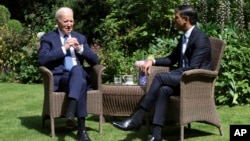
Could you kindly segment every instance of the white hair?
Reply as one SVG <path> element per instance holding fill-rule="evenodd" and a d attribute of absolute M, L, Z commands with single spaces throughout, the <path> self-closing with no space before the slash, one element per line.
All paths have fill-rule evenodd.
<path fill-rule="evenodd" d="M 58 19 L 60 18 L 62 13 L 65 12 L 72 12 L 73 14 L 73 10 L 71 8 L 67 7 L 62 7 L 60 8 L 56 11 L 55 18 Z"/>

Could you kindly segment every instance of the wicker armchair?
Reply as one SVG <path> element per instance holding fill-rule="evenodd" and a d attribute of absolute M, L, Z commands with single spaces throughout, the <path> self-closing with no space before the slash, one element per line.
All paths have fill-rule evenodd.
<path fill-rule="evenodd" d="M 168 112 L 167 116 L 167 120 L 174 121 L 180 124 L 180 140 L 183 141 L 184 139 L 184 125 L 188 124 L 189 129 L 191 127 L 190 123 L 195 121 L 210 124 L 217 127 L 219 129 L 220 135 L 223 135 L 220 121 L 218 115 L 216 111 L 216 107 L 214 99 L 214 91 L 216 80 L 216 78 L 218 75 L 220 64 L 224 51 L 226 44 L 224 41 L 216 38 L 210 38 L 211 45 L 212 49 L 211 51 L 212 67 L 211 71 L 207 70 L 197 69 L 187 71 L 183 73 L 180 85 L 180 96 L 171 96 L 169 102 Z M 151 81 L 153 77 L 156 73 L 168 71 L 169 67 L 158 67 L 154 66 L 151 72 L 152 78 L 148 80 Z"/>
<path fill-rule="evenodd" d="M 54 92 L 53 89 L 53 76 L 50 70 L 43 66 L 41 66 L 40 68 L 39 66 L 39 70 L 42 74 L 44 87 L 44 99 L 42 115 L 42 125 L 44 128 L 45 121 L 46 119 L 50 119 L 51 136 L 54 137 L 55 135 L 55 130 L 54 119 L 57 118 L 61 118 L 65 117 L 67 109 L 68 103 L 66 93 L 62 92 Z M 104 67 L 100 65 L 96 65 L 91 68 L 90 69 L 89 74 L 91 78 L 93 84 L 94 90 L 91 90 L 87 92 L 87 107 L 88 113 L 99 115 L 99 131 L 101 134 L 102 130 L 103 111 L 102 108 L 102 94 L 101 90 L 98 90 L 101 88 L 102 78 L 102 74 L 105 68 L 106 67 Z"/>

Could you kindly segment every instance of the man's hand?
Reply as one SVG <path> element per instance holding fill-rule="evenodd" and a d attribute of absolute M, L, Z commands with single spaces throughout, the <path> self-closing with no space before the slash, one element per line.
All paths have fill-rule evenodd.
<path fill-rule="evenodd" d="M 153 64 L 153 60 L 152 59 L 148 59 L 141 67 L 141 71 L 144 72 L 145 75 L 149 75 L 151 71 L 151 68 Z"/>
<path fill-rule="evenodd" d="M 78 38 L 68 38 L 65 44 L 64 45 L 65 50 L 70 49 L 68 48 L 73 47 L 77 52 L 80 51 L 82 46 L 81 47 L 77 39 Z"/>

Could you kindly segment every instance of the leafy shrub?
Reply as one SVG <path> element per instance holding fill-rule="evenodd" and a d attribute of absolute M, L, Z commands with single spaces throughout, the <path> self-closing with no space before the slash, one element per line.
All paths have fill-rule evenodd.
<path fill-rule="evenodd" d="M 250 103 L 250 99 L 248 97 L 250 90 L 249 81 L 250 79 L 249 74 L 250 76 L 250 71 L 249 67 L 247 67 L 249 64 L 250 58 L 250 49 L 247 47 L 243 46 L 239 48 L 229 43 L 226 48 L 224 56 L 221 67 L 221 72 L 218 78 L 216 86 L 216 100 L 218 104 L 229 105 L 248 104 Z"/>
<path fill-rule="evenodd" d="M 0 55 L 1 53 L 0 60 L 1 76 L 4 81 L 19 82 L 28 83 L 41 81 L 41 78 L 37 70 L 37 65 L 38 63 L 36 61 L 37 47 L 36 45 L 38 41 L 38 39 L 34 33 L 27 28 L 28 29 L 25 29 L 26 34 L 23 33 L 19 34 L 8 29 L 7 26 L 2 26 L 4 27 L 0 27 L 1 29 L 0 35 L 0 39 L 2 39 L 0 43 Z"/>
<path fill-rule="evenodd" d="M 217 89 L 217 102 L 220 104 L 234 105 L 243 104 L 250 104 L 250 100 L 248 96 L 250 93 L 250 87 L 249 83 L 250 77 L 250 70 L 249 66 L 250 58 L 250 51 L 249 47 L 248 47 L 250 43 L 248 39 L 250 38 L 249 33 L 245 32 L 242 32 L 240 28 L 237 25 L 233 24 L 229 24 L 231 25 L 227 25 L 221 34 L 221 38 L 225 40 L 227 44 L 222 62 L 221 69 L 220 77 L 218 78 Z"/>
<path fill-rule="evenodd" d="M 173 13 L 173 7 L 179 3 L 177 2 L 169 1 L 167 5 L 165 0 L 145 1 L 146 0 L 133 1 L 118 1 L 110 0 L 106 2 L 110 8 L 110 12 L 101 22 L 94 30 L 96 34 L 100 36 L 99 40 L 102 47 L 103 54 L 105 54 L 105 58 L 101 61 L 107 68 L 107 74 L 111 79 L 113 75 L 118 73 L 123 74 L 131 73 L 136 74 L 138 70 L 134 66 L 134 61 L 139 60 L 145 59 L 149 55 L 148 51 L 150 44 L 159 34 L 159 36 L 164 34 L 166 38 L 169 36 L 172 31 L 172 22 L 169 20 L 172 19 Z M 173 31 L 172 35 L 175 33 Z"/>
<path fill-rule="evenodd" d="M 155 40 L 152 41 L 149 46 L 150 46 L 148 50 L 148 54 L 150 54 L 154 56 L 155 57 L 164 57 L 168 55 L 172 52 L 173 48 L 175 48 L 178 42 L 178 36 L 171 38 L 164 36 L 160 37 L 155 37 Z"/>
<path fill-rule="evenodd" d="M 227 43 L 222 60 L 219 74 L 217 80 L 215 94 L 216 103 L 220 105 L 229 105 L 231 106 L 241 104 L 250 104 L 250 100 L 248 96 L 250 93 L 250 88 L 249 83 L 250 77 L 250 69 L 248 66 L 250 59 L 250 49 L 247 47 L 250 43 L 248 39 L 250 37 L 248 32 L 244 32 L 236 25 L 232 23 L 225 26 L 225 28 L 221 30 L 218 24 L 214 23 L 209 23 L 205 25 L 198 24 L 199 27 L 211 37 L 215 37 L 219 38 L 223 40 Z"/>
<path fill-rule="evenodd" d="M 21 34 L 23 31 L 23 27 L 21 23 L 17 20 L 13 19 L 12 19 L 8 21 L 7 24 L 8 29 L 12 32 L 17 32 L 15 33 Z"/>
<path fill-rule="evenodd" d="M 174 7 L 184 2 L 192 5 L 198 10 L 200 22 L 196 25 L 211 37 L 216 37 L 228 42 L 225 51 L 216 85 L 215 97 L 217 105 L 224 105 L 249 104 L 249 71 L 248 65 L 250 56 L 248 46 L 250 43 L 249 39 L 250 19 L 250 10 L 248 10 L 250 2 L 245 1 L 243 6 L 242 1 L 226 0 L 221 1 L 217 0 L 203 0 L 199 1 L 195 0 L 179 0 L 175 1 L 167 0 L 140 0 L 136 1 L 128 0 L 107 0 L 101 1 L 95 0 L 85 1 L 73 0 L 56 1 L 50 0 L 43 4 L 39 3 L 40 0 L 36 0 L 31 2 L 25 1 L 25 24 L 28 27 L 22 39 L 19 34 L 8 31 L 6 26 L 0 26 L 0 67 L 6 79 L 11 78 L 15 81 L 19 81 L 28 83 L 35 82 L 39 82 L 40 76 L 37 71 L 36 52 L 36 44 L 38 40 L 35 36 L 34 32 L 46 32 L 55 29 L 54 15 L 54 11 L 59 7 L 66 5 L 72 8 L 75 13 L 75 30 L 86 35 L 93 50 L 95 50 L 99 56 L 103 65 L 107 67 L 104 76 L 104 82 L 108 82 L 113 81 L 113 75 L 118 74 L 138 74 L 138 70 L 134 66 L 134 61 L 144 59 L 151 54 L 157 57 L 166 56 L 176 44 L 179 32 L 175 30 L 172 20 L 174 11 Z M 10 19 L 10 14 L 6 14 L 1 13 L 0 18 Z"/>
<path fill-rule="evenodd" d="M 8 7 L 7 9 L 4 5 L 0 5 L 0 26 L 2 26 L 7 23 L 10 19 L 11 14 L 10 13 L 8 9 Z"/>
<path fill-rule="evenodd" d="M 56 7 L 52 8 L 50 6 L 42 4 L 36 3 L 30 9 L 30 11 L 26 11 L 25 13 L 27 13 L 24 15 L 25 19 L 26 26 L 30 27 L 31 28 L 33 32 L 48 32 L 55 29 L 55 24 L 56 26 L 55 19 L 55 15 L 54 17 L 55 12 L 53 11 L 52 10 L 56 9 L 54 8 Z"/>

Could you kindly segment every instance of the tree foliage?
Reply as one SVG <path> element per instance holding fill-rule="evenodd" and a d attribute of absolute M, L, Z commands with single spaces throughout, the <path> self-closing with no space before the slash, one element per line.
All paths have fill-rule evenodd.
<path fill-rule="evenodd" d="M 88 37 L 88 41 L 92 49 L 97 53 L 101 60 L 101 64 L 107 67 L 104 77 L 104 82 L 109 82 L 113 81 L 113 75 L 118 74 L 132 74 L 137 75 L 138 71 L 134 64 L 135 60 L 143 60 L 149 55 L 153 55 L 157 57 L 167 56 L 176 45 L 180 33 L 176 30 L 172 21 L 175 7 L 181 4 L 192 4 L 199 14 L 199 23 L 196 25 L 210 36 L 223 39 L 227 44 L 216 86 L 216 100 L 217 104 L 225 104 L 229 105 L 242 104 L 250 104 L 249 97 L 250 92 L 249 79 L 249 68 L 248 64 L 250 56 L 248 47 L 249 43 L 250 17 L 250 2 L 245 0 L 178 0 L 174 1 L 170 0 L 139 0 L 135 1 L 129 0 L 91 0 L 87 1 L 77 0 L 47 0 L 49 1 L 37 0 L 32 1 L 26 0 L 17 0 L 11 3 L 7 0 L 2 0 L 0 4 L 5 4 L 10 10 L 10 12 L 0 6 L 1 29 L 0 38 L 0 66 L 3 73 L 14 74 L 4 78 L 13 78 L 10 80 L 18 80 L 22 82 L 39 82 L 40 78 L 37 71 L 36 52 L 36 45 L 39 40 L 36 36 L 36 32 L 47 32 L 55 29 L 54 13 L 57 8 L 64 6 L 70 7 L 74 10 L 75 26 L 75 30 L 84 34 Z M 14 33 L 9 30 L 7 26 L 3 24 L 4 19 L 16 19 L 20 21 L 24 27 L 24 32 Z"/>

